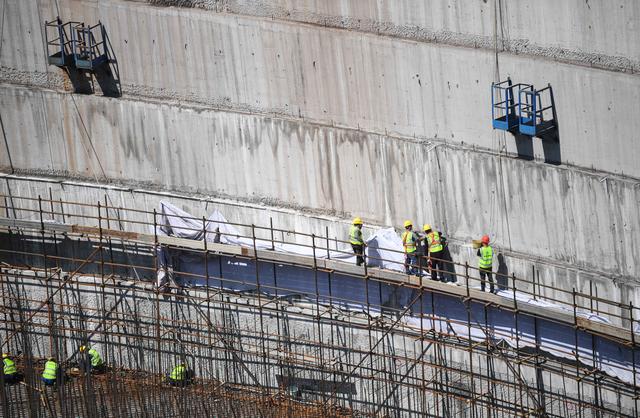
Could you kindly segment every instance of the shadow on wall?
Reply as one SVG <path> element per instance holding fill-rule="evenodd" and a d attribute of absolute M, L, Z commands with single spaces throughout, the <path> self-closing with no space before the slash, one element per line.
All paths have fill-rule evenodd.
<path fill-rule="evenodd" d="M 529 160 L 534 160 L 533 141 L 533 137 L 526 135 L 515 133 L 514 135 L 516 144 L 517 154 L 520 159 Z"/>
<path fill-rule="evenodd" d="M 108 59 L 105 65 L 98 67 L 95 72 L 95 77 L 102 91 L 103 95 L 111 97 L 120 97 L 122 94 L 119 68 L 117 59 L 106 30 L 106 27 L 103 31 L 103 35 L 106 54 Z"/>
<path fill-rule="evenodd" d="M 498 290 L 508 290 L 508 279 L 509 271 L 505 261 L 504 255 L 502 253 L 498 253 L 497 257 L 498 263 L 498 267 L 496 276 L 497 286 Z"/>
<path fill-rule="evenodd" d="M 560 142 L 558 129 L 556 131 L 550 134 L 541 137 L 544 158 L 544 162 L 548 164 L 559 165 L 562 163 Z M 534 154 L 533 145 L 534 137 L 517 133 L 515 135 L 516 147 L 518 158 L 526 160 L 532 160 L 535 158 Z"/>

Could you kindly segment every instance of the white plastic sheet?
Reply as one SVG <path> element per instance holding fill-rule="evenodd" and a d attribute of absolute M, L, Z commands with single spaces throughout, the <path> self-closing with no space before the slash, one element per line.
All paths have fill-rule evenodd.
<path fill-rule="evenodd" d="M 228 222 L 220 212 L 216 210 L 204 221 L 197 219 L 181 209 L 167 202 L 160 202 L 158 226 L 156 231 L 158 235 L 167 235 L 190 239 L 201 240 L 205 234 L 208 242 L 214 242 L 216 236 L 219 236 L 220 242 L 224 244 L 238 245 L 253 248 L 254 243 L 252 238 L 243 237 L 240 231 Z M 400 238 L 392 228 L 376 230 L 366 241 L 366 255 L 370 257 L 369 262 L 370 266 L 400 271 L 404 271 L 404 257 L 401 252 L 403 247 Z M 355 258 L 350 247 L 344 246 L 342 250 L 329 252 L 316 250 L 315 257 L 320 258 L 329 258 L 355 263 Z M 313 248 L 301 245 L 278 243 L 274 245 L 276 251 L 300 255 L 313 256 Z M 255 243 L 257 249 L 272 249 L 271 241 L 257 239 Z"/>

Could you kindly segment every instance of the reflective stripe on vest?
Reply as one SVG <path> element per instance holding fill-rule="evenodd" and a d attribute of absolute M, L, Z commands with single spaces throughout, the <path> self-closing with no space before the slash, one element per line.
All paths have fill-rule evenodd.
<path fill-rule="evenodd" d="M 6 358 L 3 363 L 4 363 L 3 372 L 4 370 L 4 375 L 9 376 L 7 375 L 12 375 L 17 373 L 17 369 L 14 362 L 10 359 Z"/>
<path fill-rule="evenodd" d="M 364 244 L 362 237 L 362 233 L 361 229 L 354 225 L 352 225 L 350 229 L 349 235 L 350 243 L 354 245 L 360 245 Z"/>
<path fill-rule="evenodd" d="M 51 361 L 47 361 L 42 375 L 43 378 L 51 380 L 55 380 L 57 376 L 58 366 L 57 362 Z"/>
<path fill-rule="evenodd" d="M 175 366 L 170 375 L 170 379 L 177 381 L 185 380 L 186 368 L 187 367 L 180 365 L 176 366 Z"/>
<path fill-rule="evenodd" d="M 438 252 L 443 250 L 443 246 L 441 242 L 440 234 L 437 232 L 433 232 L 427 235 L 429 247 L 429 252 Z"/>
<path fill-rule="evenodd" d="M 416 239 L 415 234 L 411 231 L 405 231 L 402 236 L 402 240 L 405 250 L 406 253 L 412 253 L 416 251 Z"/>
<path fill-rule="evenodd" d="M 484 246 L 480 248 L 479 268 L 486 269 L 492 268 L 493 251 L 491 246 Z"/>
<path fill-rule="evenodd" d="M 91 363 L 92 367 L 98 367 L 102 365 L 103 361 L 97 350 L 96 350 L 92 348 L 92 349 L 89 350 L 89 355 L 91 358 Z"/>

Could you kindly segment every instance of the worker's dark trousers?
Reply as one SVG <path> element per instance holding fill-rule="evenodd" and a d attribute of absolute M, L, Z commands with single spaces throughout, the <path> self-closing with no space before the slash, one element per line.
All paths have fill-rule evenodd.
<path fill-rule="evenodd" d="M 19 380 L 18 374 L 16 372 L 15 374 L 5 375 L 4 374 L 4 378 L 5 384 L 13 384 L 18 382 Z"/>
<path fill-rule="evenodd" d="M 485 292 L 485 281 L 489 281 L 490 285 L 490 292 L 494 294 L 494 282 L 492 276 L 492 272 L 491 268 L 487 269 L 483 269 L 481 268 L 479 269 L 481 281 L 481 290 Z"/>
<path fill-rule="evenodd" d="M 416 252 L 412 252 L 414 253 L 405 253 L 405 270 L 406 274 L 419 274 L 418 270 L 416 266 L 417 265 L 417 261 Z"/>
<path fill-rule="evenodd" d="M 352 244 L 351 243 L 354 254 L 356 254 L 356 264 L 357 266 L 361 266 L 364 262 L 364 255 L 363 257 L 364 251 L 364 246 L 360 244 Z"/>
<path fill-rule="evenodd" d="M 444 278 L 444 273 L 445 269 L 443 257 L 443 251 L 434 252 L 430 253 L 431 267 L 431 279 L 435 281 L 438 280 L 438 271 L 440 272 L 440 276 Z"/>

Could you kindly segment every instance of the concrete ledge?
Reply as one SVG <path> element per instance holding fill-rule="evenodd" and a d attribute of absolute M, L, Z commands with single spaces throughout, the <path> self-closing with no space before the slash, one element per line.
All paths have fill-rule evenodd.
<path fill-rule="evenodd" d="M 628 344 L 632 344 L 640 340 L 640 334 L 632 336 L 630 331 L 616 326 L 593 321 L 557 310 L 529 304 L 471 288 L 433 281 L 392 271 L 370 268 L 367 272 L 367 277 L 397 285 L 415 288 L 424 288 L 435 292 L 491 305 L 508 310 L 515 310 L 529 315 L 579 327 L 584 331 Z M 199 251 L 205 251 L 204 242 L 188 239 L 114 230 L 65 224 L 44 223 L 44 230 L 53 232 L 76 233 L 98 237 L 108 237 L 152 244 L 156 241 L 160 244 Z M 262 261 L 298 265 L 310 268 L 318 268 L 349 275 L 365 277 L 365 268 L 337 260 L 317 259 L 307 256 L 283 253 L 267 250 L 257 250 L 257 258 Z M 256 254 L 254 249 L 225 244 L 207 243 L 207 250 L 227 255 L 255 258 Z M 0 227 L 13 228 L 24 228 L 34 230 L 41 230 L 42 225 L 39 221 L 25 220 L 18 220 L 0 217 Z"/>

